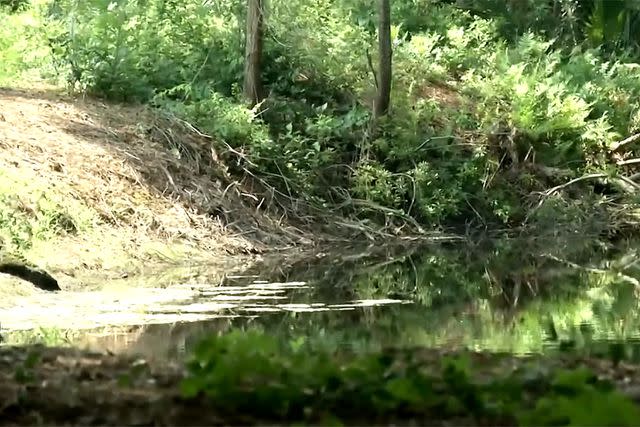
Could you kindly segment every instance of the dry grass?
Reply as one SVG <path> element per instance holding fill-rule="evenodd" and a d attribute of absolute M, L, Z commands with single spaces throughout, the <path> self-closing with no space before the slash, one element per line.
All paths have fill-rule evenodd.
<path fill-rule="evenodd" d="M 452 88 L 442 83 L 435 83 L 435 82 L 428 85 L 419 85 L 414 88 L 414 97 L 417 99 L 433 100 L 439 103 L 442 107 L 453 109 L 459 108 L 463 105 L 464 101 L 460 94 Z"/>
<path fill-rule="evenodd" d="M 84 207 L 94 213 L 92 233 L 62 236 L 50 242 L 38 242 L 27 256 L 33 260 L 43 262 L 48 266 L 73 268 L 80 267 L 108 268 L 121 266 L 132 259 L 147 260 L 154 254 L 164 258 L 206 251 L 210 255 L 251 253 L 265 248 L 259 241 L 240 236 L 224 226 L 219 214 L 237 201 L 225 196 L 224 175 L 210 148 L 210 142 L 185 126 L 178 126 L 142 107 L 107 104 L 98 100 L 72 98 L 56 91 L 0 89 L 0 170 L 15 178 L 15 186 L 34 186 L 65 200 Z M 16 188 L 16 194 L 21 195 L 21 188 Z"/>
<path fill-rule="evenodd" d="M 3 177 L 0 190 L 19 196 L 18 209 L 32 216 L 37 214 L 38 193 L 50 193 L 71 217 L 75 214 L 90 223 L 87 230 L 59 235 L 52 239 L 35 239 L 24 257 L 44 268 L 73 275 L 80 270 L 106 271 L 107 277 L 122 271 L 139 272 L 140 266 L 162 261 L 212 261 L 223 255 L 254 254 L 276 249 L 289 249 L 326 241 L 346 242 L 363 236 L 386 240 L 396 237 L 397 233 L 369 226 L 360 221 L 340 217 L 330 210 L 317 208 L 283 194 L 246 169 L 244 176 L 231 177 L 213 146 L 222 146 L 187 123 L 164 113 L 141 106 L 115 104 L 89 98 L 73 97 L 50 88 L 0 89 L 0 173 Z M 243 155 L 227 147 L 226 157 L 238 159 Z M 422 238 L 438 238 L 423 232 Z M 0 247 L 0 255 L 9 249 Z"/>

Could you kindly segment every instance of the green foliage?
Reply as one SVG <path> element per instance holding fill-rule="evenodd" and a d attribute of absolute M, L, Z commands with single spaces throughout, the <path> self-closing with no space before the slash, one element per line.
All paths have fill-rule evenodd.
<path fill-rule="evenodd" d="M 24 10 L 28 8 L 31 0 L 0 0 L 0 9 L 4 8 L 13 13 Z"/>
<path fill-rule="evenodd" d="M 267 128 L 260 123 L 255 110 L 250 110 L 226 97 L 204 86 L 197 86 L 184 84 L 159 93 L 154 99 L 155 104 L 170 110 L 182 116 L 188 117 L 207 129 L 211 135 L 235 148 L 242 146 L 247 141 L 258 147 L 267 147 L 273 145 Z"/>
<path fill-rule="evenodd" d="M 511 374 L 494 366 L 491 380 L 478 381 L 474 369 L 466 357 L 448 357 L 441 360 L 441 367 L 431 365 L 410 352 L 390 352 L 349 354 L 312 350 L 303 343 L 280 341 L 269 335 L 254 331 L 243 331 L 205 339 L 199 344 L 187 366 L 189 376 L 183 381 L 182 391 L 185 398 L 194 398 L 202 394 L 225 415 L 249 415 L 254 419 L 317 422 L 327 418 L 346 422 L 365 419 L 371 422 L 386 422 L 403 419 L 426 420 L 445 420 L 463 417 L 470 423 L 510 420 L 511 425 L 632 425 L 640 420 L 640 410 L 630 399 L 616 392 L 585 369 L 558 372 L 540 376 L 534 383 L 529 380 L 537 371 L 528 366 Z M 585 414 L 585 406 L 594 417 Z"/>
<path fill-rule="evenodd" d="M 0 85 L 24 86 L 24 80 L 29 81 L 45 78 L 55 77 L 55 70 L 49 59 L 50 52 L 46 43 L 47 37 L 47 31 L 43 22 L 40 8 L 36 6 L 26 9 L 26 2 L 16 1 L 10 1 L 11 11 L 0 6 L 0 19 L 3 23 L 0 27 L 0 71 Z"/>
<path fill-rule="evenodd" d="M 484 17 L 490 17 L 496 20 L 501 35 L 512 40 L 529 30 L 557 41 L 557 45 L 571 48 L 579 45 L 596 46 L 604 45 L 608 50 L 631 49 L 638 53 L 639 41 L 637 34 L 640 27 L 640 9 L 636 0 L 555 0 L 544 2 L 533 0 L 465 0 L 459 3 L 464 8 Z"/>
<path fill-rule="evenodd" d="M 351 11 L 347 5 L 326 0 L 312 0 L 310 1 L 274 2 L 268 15 L 269 23 L 269 34 L 265 51 L 265 79 L 273 92 L 295 99 L 302 99 L 317 106 L 329 101 L 348 101 L 348 95 L 367 75 L 367 63 L 363 52 L 370 48 L 371 36 L 363 27 L 352 24 L 350 17 Z"/>
<path fill-rule="evenodd" d="M 589 40 L 594 44 L 599 45 L 603 44 L 610 48 L 621 47 L 634 49 L 637 51 L 640 46 L 640 37 L 638 37 L 637 32 L 640 27 L 640 6 L 636 0 L 593 0 L 590 15 L 588 21 L 585 26 L 585 32 Z"/>
<path fill-rule="evenodd" d="M 35 187 L 30 183 L 26 183 L 23 178 L 0 172 L 1 181 L 0 186 L 0 253 L 12 253 L 17 254 L 31 247 L 34 242 L 38 240 L 44 241 L 60 235 L 73 234 L 89 230 L 93 224 L 93 213 L 84 206 L 76 201 L 70 200 L 62 200 L 46 191 Z M 16 187 L 21 190 L 16 192 Z"/>
<path fill-rule="evenodd" d="M 324 369 L 325 364 L 319 359 L 314 357 L 304 358 L 297 357 L 298 352 L 291 349 L 282 356 L 283 346 L 268 336 L 257 333 L 237 332 L 220 338 L 214 337 L 202 342 L 194 352 L 194 358 L 188 365 L 191 376 L 183 382 L 182 390 L 186 397 L 193 397 L 202 392 L 218 404 L 230 411 L 249 411 L 257 415 L 281 416 L 289 412 L 297 413 L 298 418 L 302 415 L 304 408 L 314 396 L 310 393 L 300 392 L 307 382 L 321 380 L 308 375 L 312 372 L 329 376 L 336 375 Z M 247 396 L 246 390 L 253 391 Z"/>
<path fill-rule="evenodd" d="M 270 95 L 264 103 L 249 111 L 239 97 L 242 74 L 245 2 L 164 1 L 55 0 L 38 9 L 41 23 L 37 38 L 22 37 L 30 27 L 11 28 L 7 40 L 42 44 L 45 34 L 54 63 L 71 84 L 94 94 L 118 99 L 147 101 L 172 111 L 214 136 L 215 147 L 234 172 L 250 172 L 285 196 L 310 201 L 321 207 L 340 207 L 342 215 L 388 222 L 391 211 L 396 219 L 411 216 L 423 225 L 461 224 L 521 224 L 528 216 L 534 194 L 588 171 L 608 169 L 607 146 L 640 129 L 640 86 L 637 58 L 631 49 L 630 29 L 637 16 L 635 3 L 564 0 L 540 1 L 472 0 L 454 3 L 431 0 L 402 0 L 393 3 L 394 80 L 391 116 L 375 129 L 370 128 L 370 110 L 374 89 L 368 55 L 375 65 L 376 23 L 369 3 L 359 0 L 297 0 L 267 6 L 262 80 Z M 19 64 L 19 51 L 0 43 L 0 54 Z M 562 170 L 562 177 L 542 175 L 534 170 L 539 164 Z M 590 188 L 578 185 L 582 192 L 564 196 L 568 206 Z M 229 155 L 229 146 L 244 157 Z M 605 43 L 627 37 L 623 43 Z"/>
<path fill-rule="evenodd" d="M 34 367 L 41 362 L 41 354 L 37 351 L 30 351 L 21 366 L 17 366 L 14 376 L 15 380 L 19 383 L 26 384 L 33 384 L 35 380 L 35 376 L 33 372 Z"/>
<path fill-rule="evenodd" d="M 531 411 L 524 411 L 520 416 L 520 425 L 531 425 L 554 426 L 560 425 L 579 426 L 595 426 L 608 425 L 631 426 L 636 425 L 640 419 L 640 409 L 629 399 L 618 393 L 611 393 L 611 387 L 598 382 L 593 374 L 583 368 L 572 371 L 559 371 L 551 383 L 551 393 L 539 400 Z"/>
<path fill-rule="evenodd" d="M 166 90 L 185 82 L 204 81 L 223 93 L 237 80 L 242 66 L 240 51 L 235 39 L 237 22 L 213 15 L 209 7 L 201 2 L 136 1 L 132 2 L 97 0 L 82 2 L 60 0 L 51 4 L 50 17 L 55 21 L 63 19 L 70 21 L 52 38 L 54 51 L 67 70 L 69 83 L 74 85 L 79 84 L 91 92 L 118 99 L 135 100 L 147 100 L 157 91 Z"/>

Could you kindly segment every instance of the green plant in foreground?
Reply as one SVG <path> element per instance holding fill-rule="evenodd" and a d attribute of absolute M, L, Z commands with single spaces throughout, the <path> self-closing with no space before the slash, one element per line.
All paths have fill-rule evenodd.
<path fill-rule="evenodd" d="M 25 384 L 30 383 L 34 381 L 34 375 L 33 370 L 37 364 L 41 362 L 41 354 L 37 351 L 30 351 L 22 365 L 17 366 L 16 370 L 14 374 L 16 380 L 20 383 Z"/>
<path fill-rule="evenodd" d="M 636 425 L 640 420 L 640 409 L 629 399 L 585 369 L 540 372 L 535 366 L 528 366 L 507 375 L 498 367 L 472 367 L 466 357 L 446 357 L 441 359 L 441 367 L 422 360 L 415 354 L 386 352 L 362 354 L 343 354 L 313 351 L 296 341 L 294 345 L 255 331 L 232 333 L 203 340 L 196 349 L 187 367 L 189 375 L 182 384 L 183 395 L 189 399 L 203 394 L 220 411 L 228 415 L 256 419 L 281 419 L 310 422 L 328 419 L 346 421 L 374 421 L 448 419 L 466 420 L 465 424 L 507 422 L 520 425 Z"/>
<path fill-rule="evenodd" d="M 614 391 L 604 383 L 598 383 L 592 373 L 585 369 L 577 369 L 572 371 L 566 370 L 557 373 L 551 384 L 551 390 L 549 394 L 540 398 L 533 409 L 522 411 L 519 416 L 519 420 L 522 425 L 552 425 L 595 426 L 609 425 L 628 426 L 637 425 L 640 420 L 640 409 L 628 398 Z"/>

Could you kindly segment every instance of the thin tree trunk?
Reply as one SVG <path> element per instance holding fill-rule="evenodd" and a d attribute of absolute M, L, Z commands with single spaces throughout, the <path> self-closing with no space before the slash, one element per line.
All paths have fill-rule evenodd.
<path fill-rule="evenodd" d="M 378 118 L 387 114 L 389 109 L 392 77 L 392 53 L 390 23 L 390 0 L 379 0 L 379 24 L 378 33 L 379 57 L 378 74 L 379 76 L 377 96 L 374 105 L 374 118 Z"/>
<path fill-rule="evenodd" d="M 248 0 L 246 35 L 245 60 L 244 80 L 243 91 L 245 97 L 252 107 L 262 100 L 263 96 L 261 82 L 261 64 L 263 45 L 263 0 Z"/>

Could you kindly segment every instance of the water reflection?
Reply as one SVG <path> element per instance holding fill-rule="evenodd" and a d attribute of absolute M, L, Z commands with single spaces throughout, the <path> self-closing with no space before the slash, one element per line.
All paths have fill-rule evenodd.
<path fill-rule="evenodd" d="M 564 240 L 526 239 L 487 241 L 475 244 L 450 244 L 380 250 L 367 256 L 335 255 L 288 263 L 278 260 L 267 260 L 238 275 L 228 275 L 220 286 L 185 284 L 152 291 L 156 298 L 151 302 L 142 292 L 136 299 L 145 306 L 133 304 L 124 309 L 122 301 L 101 301 L 101 310 L 85 315 L 99 326 L 81 333 L 76 320 L 73 331 L 60 334 L 70 343 L 119 352 L 143 353 L 155 357 L 181 357 L 202 335 L 225 332 L 233 328 L 258 328 L 285 339 L 304 339 L 318 346 L 359 350 L 395 346 L 427 346 L 445 348 L 468 348 L 512 352 L 518 354 L 558 350 L 564 347 L 582 348 L 591 351 L 607 351 L 609 342 L 628 342 L 627 357 L 640 356 L 640 313 L 637 296 L 640 271 L 635 245 L 630 243 L 607 246 L 575 236 Z M 34 338 L 34 331 L 16 331 L 4 334 L 8 341 L 26 341 Z M 18 324 L 22 308 L 17 307 L 10 313 L 3 312 L 2 317 Z M 64 310 L 58 310 L 58 319 L 64 318 Z"/>

